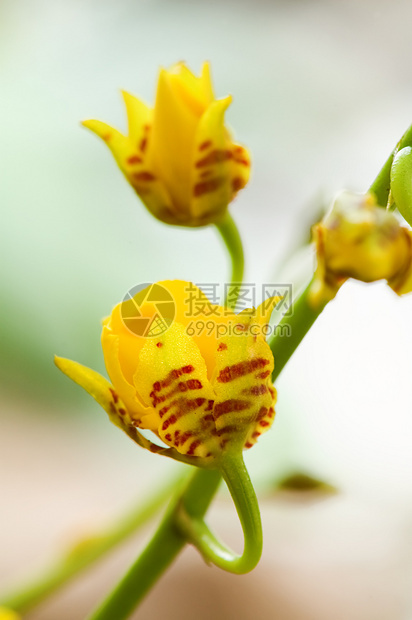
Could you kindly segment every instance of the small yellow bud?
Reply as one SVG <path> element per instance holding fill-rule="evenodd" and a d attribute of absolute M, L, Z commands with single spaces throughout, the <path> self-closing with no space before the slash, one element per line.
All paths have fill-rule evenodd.
<path fill-rule="evenodd" d="M 316 305 L 333 298 L 340 286 L 349 278 L 370 282 L 385 279 L 395 292 L 402 294 L 410 292 L 412 283 L 412 239 L 411 232 L 400 225 L 395 215 L 377 206 L 373 195 L 360 195 L 342 191 L 336 199 L 330 211 L 313 230 L 317 253 L 317 267 L 311 293 L 312 303 Z"/>
<path fill-rule="evenodd" d="M 248 152 L 244 147 L 234 143 L 224 123 L 225 112 L 232 100 L 230 96 L 217 101 L 213 93 L 208 62 L 204 64 L 200 77 L 195 76 L 182 62 L 168 70 L 162 69 L 159 75 L 154 109 L 128 93 L 123 93 L 128 119 L 129 128 L 127 137 L 101 121 L 92 120 L 82 123 L 105 141 L 111 150 L 121 170 L 150 212 L 161 221 L 171 224 L 194 227 L 206 225 L 220 220 L 225 214 L 227 207 L 239 190 L 247 184 L 250 172 L 250 160 Z"/>

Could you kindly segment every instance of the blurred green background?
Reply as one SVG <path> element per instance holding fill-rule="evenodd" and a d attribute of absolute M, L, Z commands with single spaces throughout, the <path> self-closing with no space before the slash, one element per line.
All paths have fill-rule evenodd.
<path fill-rule="evenodd" d="M 64 543 L 72 527 L 82 528 L 114 515 L 168 473 L 171 465 L 140 451 L 109 423 L 95 404 L 56 370 L 51 359 L 58 352 L 103 372 L 99 322 L 134 284 L 171 278 L 222 283 L 229 275 L 228 260 L 213 228 L 194 231 L 167 227 L 148 214 L 121 175 L 104 145 L 79 126 L 80 119 L 99 118 L 121 129 L 127 127 L 120 88 L 153 101 L 158 68 L 184 59 L 196 73 L 205 59 L 211 61 L 216 94 L 235 96 L 227 117 L 238 141 L 247 145 L 253 156 L 253 178 L 230 209 L 245 240 L 248 282 L 275 281 L 284 255 L 318 205 L 327 204 L 339 188 L 365 191 L 412 117 L 411 6 L 407 0 L 314 1 L 88 0 L 3 0 L 0 5 L 0 271 L 1 503 L 0 516 L 0 579 L 6 584 L 35 568 L 41 556 Z M 411 298 L 399 299 L 381 283 L 368 287 L 349 283 L 327 309 L 280 378 L 276 424 L 247 458 L 254 478 L 265 489 L 282 472 L 298 468 L 327 479 L 343 490 L 341 496 L 306 510 L 269 503 L 263 509 L 267 546 L 262 573 L 242 579 L 260 618 L 287 620 L 345 618 L 364 620 L 408 620 L 412 611 L 409 595 L 412 509 L 411 332 Z M 78 589 L 32 617 L 36 620 L 78 620 L 134 555 L 134 546 L 127 561 L 107 569 L 109 577 L 89 582 L 90 596 Z M 204 611 L 226 619 L 228 602 L 215 579 L 211 586 L 223 612 L 204 605 Z M 153 595 L 139 617 L 150 618 L 163 613 L 158 599 Z M 203 570 L 197 557 L 190 555 L 174 570 Z M 182 610 L 169 618 L 192 618 L 193 605 Z M 246 604 L 239 605 L 237 618 L 253 617 Z M 238 601 L 239 583 L 230 579 L 229 593 Z M 267 568 L 283 585 L 277 589 L 267 579 Z M 256 595 L 258 577 L 263 578 L 262 597 Z M 274 605 L 258 607 L 269 594 Z M 320 585 L 329 578 L 327 597 Z M 164 587 L 177 587 L 171 576 Z M 66 606 L 80 600 L 79 609 Z"/>

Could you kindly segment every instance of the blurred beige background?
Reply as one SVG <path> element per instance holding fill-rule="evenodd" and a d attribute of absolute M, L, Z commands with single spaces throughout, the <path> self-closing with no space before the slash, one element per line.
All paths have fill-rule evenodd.
<path fill-rule="evenodd" d="M 227 259 L 213 228 L 195 231 L 165 227 L 144 210 L 102 144 L 78 126 L 81 119 L 95 117 L 125 128 L 125 116 L 119 92 L 121 87 L 152 102 L 158 68 L 184 58 L 195 72 L 205 58 L 211 61 L 217 96 L 235 96 L 227 117 L 237 139 L 253 151 L 253 179 L 231 208 L 246 243 L 248 282 L 274 281 L 285 252 L 319 205 L 327 204 L 338 188 L 365 191 L 402 132 L 412 122 L 411 5 L 406 1 L 237 1 L 214 2 L 166 0 L 3 0 L 0 6 L 0 193 L 1 215 L 0 238 L 0 380 L 1 394 L 0 473 L 0 585 L 16 583 L 78 534 L 105 523 L 145 493 L 170 470 L 170 463 L 140 451 L 109 423 L 98 407 L 54 368 L 51 358 L 55 352 L 103 371 L 99 340 L 100 320 L 133 284 L 170 278 L 220 283 L 228 274 Z M 266 547 L 261 565 L 251 575 L 238 578 L 204 567 L 196 553 L 188 549 L 144 603 L 138 618 L 202 619 L 207 617 L 272 620 L 411 620 L 412 543 L 411 298 L 399 299 L 381 283 L 368 287 L 349 283 L 326 310 L 278 380 L 277 423 L 246 458 L 261 493 Z M 80 620 L 131 562 L 145 537 L 134 541 L 29 616 L 31 620 Z M 341 488 L 340 495 L 314 504 L 270 495 L 267 491 L 280 474 L 298 468 L 326 479 Z M 241 545 L 231 506 L 224 492 L 213 511 L 212 521 L 225 538 Z"/>

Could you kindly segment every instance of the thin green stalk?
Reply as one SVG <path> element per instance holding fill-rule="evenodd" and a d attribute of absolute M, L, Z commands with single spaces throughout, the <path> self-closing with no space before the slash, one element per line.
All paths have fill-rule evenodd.
<path fill-rule="evenodd" d="M 237 227 L 228 210 L 223 220 L 215 224 L 227 248 L 231 258 L 232 269 L 231 276 L 231 285 L 228 290 L 224 304 L 230 308 L 235 308 L 239 292 L 238 285 L 242 283 L 244 275 L 244 254 L 242 241 Z"/>
<path fill-rule="evenodd" d="M 202 554 L 205 560 L 214 564 L 224 570 L 237 574 L 244 574 L 253 570 L 260 560 L 263 544 L 262 528 L 259 508 L 256 495 L 247 470 L 243 462 L 242 451 L 238 454 L 226 456 L 221 462 L 221 472 L 234 501 L 244 534 L 244 549 L 242 555 L 238 555 L 218 540 L 210 530 L 202 518 L 193 518 L 182 505 L 176 516 L 177 524 L 184 535 Z"/>
<path fill-rule="evenodd" d="M 44 573 L 37 576 L 29 583 L 15 591 L 1 598 L 0 604 L 19 612 L 25 612 L 32 608 L 56 590 L 68 582 L 79 573 L 89 567 L 132 534 L 145 525 L 172 495 L 176 488 L 182 489 L 182 474 L 178 479 L 170 480 L 164 485 L 149 499 L 141 502 L 119 521 L 109 528 L 87 539 L 80 541 L 62 558 L 48 568 Z"/>
<path fill-rule="evenodd" d="M 390 178 L 393 160 L 397 152 L 401 149 L 408 146 L 412 146 L 412 124 L 406 131 L 398 143 L 389 156 L 387 160 L 374 181 L 368 191 L 375 194 L 378 204 L 383 207 L 387 206 L 389 198 L 391 185 Z"/>
<path fill-rule="evenodd" d="M 160 526 L 154 536 L 145 549 L 116 587 L 96 611 L 89 616 L 89 620 L 126 620 L 145 595 L 173 561 L 186 543 L 186 539 L 175 525 L 175 512 L 182 501 L 189 516 L 196 518 L 203 517 L 216 491 L 221 480 L 221 476 L 218 470 L 197 469 L 183 494 L 179 493 L 172 502 Z"/>
<path fill-rule="evenodd" d="M 269 342 L 275 361 L 275 367 L 272 376 L 272 381 L 275 381 L 284 367 L 311 327 L 324 308 L 327 302 L 315 307 L 309 301 L 309 290 L 312 283 L 310 283 L 293 304 L 292 307 L 292 314 L 289 316 L 285 315 L 276 327 L 275 332 Z"/>

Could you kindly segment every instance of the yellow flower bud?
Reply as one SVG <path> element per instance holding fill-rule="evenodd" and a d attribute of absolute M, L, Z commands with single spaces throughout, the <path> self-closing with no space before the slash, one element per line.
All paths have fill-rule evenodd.
<path fill-rule="evenodd" d="M 93 119 L 82 123 L 103 139 L 111 150 L 120 168 L 145 205 L 155 217 L 166 223 L 193 227 L 206 225 L 220 220 L 236 194 L 248 182 L 250 171 L 250 159 L 246 148 L 232 142 L 230 133 L 224 124 L 224 114 L 231 102 L 231 96 L 216 101 L 213 93 L 208 63 L 204 64 L 200 78 L 195 76 L 182 62 L 168 70 L 162 69 L 159 75 L 154 110 L 132 95 L 123 92 L 129 127 L 127 136 L 102 122 Z"/>
<path fill-rule="evenodd" d="M 400 225 L 395 215 L 377 206 L 374 195 L 359 195 L 343 191 L 336 199 L 331 210 L 313 230 L 316 246 L 318 263 L 311 292 L 311 297 L 314 304 L 333 298 L 340 286 L 349 278 L 370 282 L 385 279 L 395 292 L 402 294 L 410 292 L 412 283 L 412 239 L 411 232 Z"/>
<path fill-rule="evenodd" d="M 265 338 L 265 329 L 276 298 L 269 299 L 256 309 L 246 310 L 237 315 L 230 310 L 211 303 L 205 295 L 191 283 L 180 281 L 164 281 L 148 287 L 135 296 L 136 318 L 156 322 L 160 304 L 150 302 L 154 288 L 166 290 L 163 304 L 169 304 L 170 297 L 174 300 L 175 308 L 170 324 L 161 330 L 158 335 L 142 336 L 129 329 L 132 318 L 127 302 L 117 305 L 104 323 L 102 341 L 105 363 L 112 385 L 105 386 L 101 377 L 92 371 L 67 360 L 57 360 L 58 366 L 96 398 L 108 412 L 114 422 L 152 431 L 166 444 L 179 453 L 188 457 L 218 457 L 222 450 L 252 447 L 260 435 L 269 429 L 273 421 L 276 394 L 270 379 L 274 366 L 273 356 Z M 204 306 L 194 317 L 190 297 L 194 292 Z"/>

